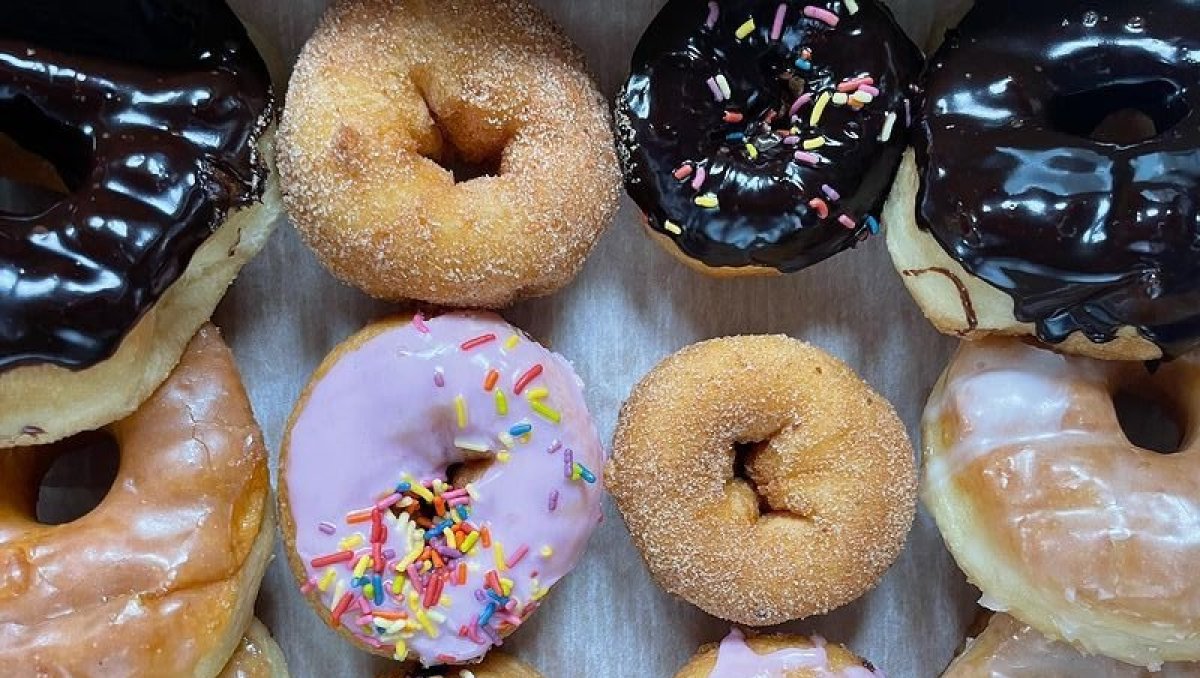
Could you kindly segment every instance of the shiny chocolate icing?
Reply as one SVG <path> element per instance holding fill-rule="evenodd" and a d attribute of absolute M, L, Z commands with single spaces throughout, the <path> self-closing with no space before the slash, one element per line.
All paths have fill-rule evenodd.
<path fill-rule="evenodd" d="M 114 354 L 126 334 L 186 268 L 193 254 L 233 210 L 259 200 L 268 168 L 254 146 L 276 116 L 268 71 L 236 16 L 221 0 L 6 0 L 0 4 L 0 133 L 54 165 L 70 193 L 35 215 L 0 210 L 0 369 L 45 363 L 82 370 Z"/>
<path fill-rule="evenodd" d="M 618 135 L 628 191 L 642 209 L 652 230 L 671 238 L 686 255 L 714 267 L 764 267 L 791 273 L 854 246 L 879 227 L 875 217 L 897 170 L 906 142 L 910 89 L 922 66 L 922 56 L 885 7 L 874 0 L 819 2 L 780 2 L 776 0 L 726 0 L 717 4 L 694 0 L 671 0 L 648 28 L 632 59 L 632 74 L 617 103 Z"/>
<path fill-rule="evenodd" d="M 1200 65 L 1200 4 L 1184 0 L 1157 0 L 1153 3 L 1083 0 L 1024 3 L 1018 12 L 1005 0 L 979 1 L 932 59 L 924 80 L 925 95 L 914 137 L 922 182 L 916 218 L 966 270 L 1012 296 L 1017 320 L 1035 324 L 1039 339 L 1056 344 L 1078 330 L 1094 342 L 1110 342 L 1122 326 L 1131 326 L 1172 356 L 1200 344 L 1200 127 L 1193 111 L 1200 106 L 1197 70 Z"/>

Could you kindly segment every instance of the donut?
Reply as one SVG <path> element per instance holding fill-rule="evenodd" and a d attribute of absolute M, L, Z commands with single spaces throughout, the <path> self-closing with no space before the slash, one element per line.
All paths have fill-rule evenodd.
<path fill-rule="evenodd" d="M 885 214 L 892 259 L 924 312 L 941 331 L 967 338 L 995 335 L 1031 337 L 1064 352 L 1103 359 L 1146 360 L 1183 354 L 1200 343 L 1200 206 L 1192 199 L 1200 188 L 1200 134 L 1192 124 L 1177 124 L 1200 104 L 1200 88 L 1191 56 L 1200 46 L 1200 6 L 1183 0 L 1170 0 L 1135 6 L 1113 0 L 1065 0 L 1013 10 L 1004 2 L 982 2 L 973 7 L 930 61 L 913 135 L 914 152 L 906 161 Z"/>
<path fill-rule="evenodd" d="M 652 576 L 661 586 L 712 615 L 744 625 L 761 626 L 824 613 L 855 600 L 874 586 L 899 554 L 914 518 L 916 483 L 912 446 L 894 409 L 845 364 L 814 347 L 781 335 L 715 339 L 688 347 L 662 362 L 636 386 L 620 413 L 606 475 L 609 489 Z"/>
<path fill-rule="evenodd" d="M 1007 615 L 999 613 L 992 616 L 983 632 L 969 642 L 963 652 L 941 676 L 944 678 L 1200 678 L 1200 664 L 1184 663 L 1165 664 L 1157 672 L 1119 662 L 1106 657 L 1085 655 L 1069 645 L 1049 640 L 1035 630 Z"/>
<path fill-rule="evenodd" d="M 518 299 L 549 294 L 569 283 L 616 212 L 620 183 L 607 106 L 586 72 L 582 55 L 544 13 L 526 0 L 341 0 L 333 4 L 302 51 L 294 73 L 281 128 L 281 168 L 285 205 L 303 238 L 333 275 L 382 300 L 412 299 L 454 307 L 502 307 Z"/>
<path fill-rule="evenodd" d="M 173 373 L 135 413 L 100 432 L 85 433 L 47 446 L 13 448 L 0 456 L 0 473 L 6 488 L 0 495 L 0 675 L 77 676 L 113 675 L 216 676 L 236 649 L 251 618 L 254 599 L 273 547 L 274 525 L 265 447 L 231 354 L 215 328 L 206 325 L 190 343 Z M 36 510 L 39 480 L 60 455 L 99 445 L 115 445 L 121 461 L 112 488 L 95 509 L 78 520 L 60 525 L 39 524 Z"/>
<path fill-rule="evenodd" d="M 234 654 L 217 678 L 288 678 L 289 674 L 282 651 L 265 626 L 259 620 L 253 619 Z"/>
<path fill-rule="evenodd" d="M 424 665 L 473 663 L 533 614 L 550 588 L 578 563 L 601 514 L 603 449 L 583 398 L 581 382 L 568 363 L 492 314 L 453 313 L 426 320 L 419 316 L 373 324 L 335 349 L 318 369 L 292 413 L 281 454 L 280 501 L 287 556 L 301 589 L 321 617 L 354 645 L 369 652 Z"/>
<path fill-rule="evenodd" d="M 932 392 L 923 417 L 924 499 L 959 566 L 986 595 L 989 607 L 1005 611 L 1051 638 L 1136 665 L 1149 666 L 1167 661 L 1200 659 L 1200 582 L 1190 573 L 1200 553 L 1200 495 L 1197 491 L 1200 405 L 1200 359 L 1184 357 L 1150 371 L 1138 364 L 1062 356 L 1009 339 L 991 338 L 963 345 Z M 1117 394 L 1136 394 L 1164 404 L 1181 425 L 1184 445 L 1180 453 L 1165 455 L 1137 447 L 1124 435 L 1113 402 Z"/>
<path fill-rule="evenodd" d="M 0 3 L 0 170 L 54 197 L 50 204 L 15 212 L 0 208 L 0 447 L 51 443 L 82 431 L 102 427 L 133 412 L 167 376 L 200 326 L 206 321 L 241 267 L 262 247 L 281 209 L 272 166 L 275 107 L 268 70 L 238 19 L 221 0 L 122 1 L 46 0 Z"/>
<path fill-rule="evenodd" d="M 483 661 L 468 668 L 452 668 L 440 667 L 419 672 L 417 674 L 399 673 L 385 674 L 379 678 L 542 678 L 541 674 L 531 667 L 512 657 L 500 652 L 490 652 Z"/>
<path fill-rule="evenodd" d="M 830 645 L 822 638 L 778 634 L 754 636 L 748 639 L 741 630 L 734 628 L 719 645 L 712 644 L 701 647 L 695 656 L 676 674 L 675 678 L 845 678 L 863 678 L 884 677 L 871 664 L 840 645 Z"/>
<path fill-rule="evenodd" d="M 649 27 L 633 55 L 630 78 L 618 97 L 616 114 L 619 154 L 628 192 L 644 213 L 648 233 L 670 252 L 695 269 L 717 276 L 766 275 L 798 271 L 847 249 L 879 230 L 878 216 L 905 149 L 910 90 L 922 67 L 922 54 L 898 26 L 888 8 L 874 0 L 806 2 L 771 0 L 727 0 L 720 2 L 670 0 Z"/>

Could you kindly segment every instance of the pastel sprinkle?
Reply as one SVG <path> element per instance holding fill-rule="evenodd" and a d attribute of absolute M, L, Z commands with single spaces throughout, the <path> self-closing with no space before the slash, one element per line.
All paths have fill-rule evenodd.
<path fill-rule="evenodd" d="M 841 92 L 833 94 L 831 101 L 834 105 L 841 106 L 848 105 L 850 98 L 848 94 Z"/>
<path fill-rule="evenodd" d="M 429 334 L 430 330 L 426 323 L 423 314 L 418 313 L 413 316 L 412 323 L 419 333 Z"/>
<path fill-rule="evenodd" d="M 715 209 L 719 207 L 719 201 L 716 195 L 711 193 L 707 193 L 696 197 L 694 200 L 695 204 L 706 209 Z"/>
<path fill-rule="evenodd" d="M 564 477 L 569 479 L 573 476 L 574 468 L 573 451 L 569 447 L 564 454 Z"/>
<path fill-rule="evenodd" d="M 577 463 L 575 465 L 575 473 L 586 482 L 593 485 L 597 479 L 595 475 L 588 468 L 581 464 Z"/>
<path fill-rule="evenodd" d="M 556 439 L 552 443 L 548 449 L 547 448 L 547 453 L 552 455 L 559 451 L 562 447 L 562 442 Z"/>
<path fill-rule="evenodd" d="M 743 122 L 745 116 L 741 113 L 736 111 L 725 111 L 723 117 L 723 121 L 731 124 L 735 124 Z"/>
<path fill-rule="evenodd" d="M 750 18 L 736 29 L 735 36 L 738 40 L 743 40 L 756 30 L 756 26 L 753 18 Z"/>
<path fill-rule="evenodd" d="M 494 397 L 496 411 L 500 416 L 504 416 L 508 413 L 507 401 L 502 389 L 496 389 Z"/>
<path fill-rule="evenodd" d="M 667 232 L 677 236 L 682 234 L 682 229 L 678 225 L 668 219 L 664 224 L 663 227 Z"/>
<path fill-rule="evenodd" d="M 444 373 L 441 368 L 437 368 L 434 372 L 433 380 L 435 385 L 440 388 L 445 386 L 445 382 Z"/>
<path fill-rule="evenodd" d="M 797 151 L 794 156 L 797 161 L 814 166 L 820 163 L 820 156 L 815 154 L 801 151 Z"/>
<path fill-rule="evenodd" d="M 850 96 L 855 101 L 857 101 L 863 104 L 868 104 L 872 102 L 874 98 L 872 95 L 865 91 L 860 89 Z"/>
<path fill-rule="evenodd" d="M 322 521 L 318 526 L 319 531 L 324 534 L 329 535 L 333 535 L 336 531 L 336 526 L 332 523 L 326 521 Z"/>
<path fill-rule="evenodd" d="M 554 552 L 552 547 L 548 545 L 544 545 L 540 551 L 540 555 L 544 558 L 551 558 Z"/>
<path fill-rule="evenodd" d="M 874 78 L 868 76 L 866 77 L 852 78 L 844 81 L 837 86 L 837 92 L 847 93 L 855 91 L 864 85 L 874 85 Z"/>
<path fill-rule="evenodd" d="M 725 100 L 729 99 L 731 97 L 732 93 L 730 86 L 726 78 L 723 74 L 718 74 L 716 77 L 716 81 Z"/>
<path fill-rule="evenodd" d="M 777 41 L 781 37 L 787 10 L 787 3 L 780 3 L 776 11 L 770 35 L 771 41 Z"/>
<path fill-rule="evenodd" d="M 794 63 L 797 68 L 803 70 L 807 71 L 812 69 L 812 65 L 810 61 L 806 59 L 802 58 L 797 58 Z"/>
<path fill-rule="evenodd" d="M 504 549 L 502 543 L 495 541 L 492 546 L 493 556 L 496 567 L 496 571 L 503 572 L 506 568 L 504 553 Z"/>
<path fill-rule="evenodd" d="M 758 158 L 759 154 L 757 147 L 750 143 L 746 143 L 745 146 L 748 155 L 751 160 L 755 160 Z"/>
<path fill-rule="evenodd" d="M 560 494 L 558 490 L 551 490 L 549 497 L 548 506 L 548 510 L 552 512 L 556 511 L 559 502 Z"/>
<path fill-rule="evenodd" d="M 507 567 L 511 569 L 515 567 L 525 558 L 529 551 L 529 547 L 526 545 L 521 545 L 508 559 L 506 563 Z"/>
<path fill-rule="evenodd" d="M 711 0 L 708 4 L 708 15 L 706 21 L 706 26 L 711 29 L 711 28 L 715 27 L 719 17 L 719 5 L 715 0 Z"/>
<path fill-rule="evenodd" d="M 841 225 L 848 229 L 853 229 L 858 225 L 852 218 L 844 214 L 838 217 L 838 221 Z"/>
<path fill-rule="evenodd" d="M 509 350 L 510 351 L 518 345 L 520 338 L 517 334 L 512 334 L 506 341 L 504 345 L 505 350 Z"/>
<path fill-rule="evenodd" d="M 339 548 L 343 551 L 347 551 L 355 549 L 364 543 L 364 539 L 361 533 L 355 533 L 343 539 L 339 543 Z"/>
<path fill-rule="evenodd" d="M 460 347 L 463 352 L 468 351 L 496 340 L 496 335 L 489 333 L 474 338 L 462 343 Z"/>
<path fill-rule="evenodd" d="M 832 27 L 836 27 L 839 22 L 839 18 L 831 12 L 823 8 L 810 5 L 804 8 L 803 13 L 806 17 L 821 21 Z"/>
<path fill-rule="evenodd" d="M 702 188 L 707 176 L 707 170 L 702 166 L 698 166 L 692 181 L 691 186 L 694 190 L 698 191 Z"/>
<path fill-rule="evenodd" d="M 519 438 L 529 433 L 532 429 L 532 425 L 528 423 L 520 423 L 510 427 L 509 434 L 515 438 Z"/>
<path fill-rule="evenodd" d="M 821 185 L 821 190 L 829 200 L 834 202 L 839 201 L 841 197 L 839 193 L 833 188 L 827 184 Z"/>
<path fill-rule="evenodd" d="M 337 563 L 347 562 L 353 559 L 354 553 L 349 550 L 344 550 L 339 552 L 313 558 L 310 562 L 311 567 L 316 569 Z"/>
<path fill-rule="evenodd" d="M 678 180 L 685 180 L 694 172 L 692 165 L 685 163 L 678 168 L 673 172 L 673 176 Z"/>
<path fill-rule="evenodd" d="M 715 78 L 709 77 L 706 82 L 716 101 L 724 101 L 723 93 Z"/>
<path fill-rule="evenodd" d="M 543 373 L 544 369 L 541 364 L 536 364 L 520 376 L 514 384 L 514 394 L 519 395 L 536 379 Z"/>
<path fill-rule="evenodd" d="M 897 119 L 897 113 L 889 111 L 886 115 L 882 130 L 879 136 L 879 140 L 883 142 L 888 142 L 892 135 Z"/>
<path fill-rule="evenodd" d="M 830 214 L 828 206 L 826 202 L 819 198 L 813 198 L 808 204 L 810 208 L 816 211 L 819 219 L 825 220 Z"/>
<path fill-rule="evenodd" d="M 801 108 L 811 102 L 813 98 L 812 94 L 807 92 L 800 95 L 793 103 L 789 109 L 789 116 L 793 116 L 797 115 Z"/>
<path fill-rule="evenodd" d="M 830 102 L 831 96 L 829 92 L 822 92 L 820 96 L 818 97 L 812 113 L 810 116 L 809 123 L 812 126 L 817 126 L 827 106 Z"/>
<path fill-rule="evenodd" d="M 539 401 L 530 399 L 529 404 L 531 409 L 541 417 L 556 424 L 561 422 L 561 413 Z"/>
<path fill-rule="evenodd" d="M 880 94 L 880 90 L 870 84 L 864 84 L 859 87 L 859 91 L 870 95 L 873 97 L 878 97 Z"/>
<path fill-rule="evenodd" d="M 326 592 L 333 582 L 336 577 L 336 572 L 333 568 L 329 568 L 324 573 L 317 586 L 321 592 Z"/>
<path fill-rule="evenodd" d="M 865 220 L 871 234 L 876 235 L 879 233 L 881 229 L 879 221 L 873 216 L 867 216 Z"/>
<path fill-rule="evenodd" d="M 806 150 L 814 150 L 822 147 L 827 143 L 823 137 L 815 137 L 813 138 L 807 139 L 802 142 L 802 147 Z"/>
<path fill-rule="evenodd" d="M 500 375 L 498 371 L 492 368 L 487 371 L 483 385 L 484 391 L 491 392 L 498 381 Z"/>
<path fill-rule="evenodd" d="M 465 429 L 468 424 L 468 419 L 467 404 L 465 398 L 461 395 L 456 395 L 454 402 L 456 417 L 458 428 Z"/>
<path fill-rule="evenodd" d="M 844 3 L 850 15 L 855 15 L 859 10 L 859 6 L 857 0 L 844 0 Z"/>

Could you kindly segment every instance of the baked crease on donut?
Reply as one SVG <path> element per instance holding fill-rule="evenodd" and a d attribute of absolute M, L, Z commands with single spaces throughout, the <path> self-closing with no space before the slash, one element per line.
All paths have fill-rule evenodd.
<path fill-rule="evenodd" d="M 474 663 L 530 618 L 553 586 L 579 562 L 601 514 L 603 449 L 584 401 L 581 383 L 569 364 L 493 314 L 458 312 L 427 319 L 419 317 L 375 323 L 337 347 L 320 366 L 293 411 L 281 454 L 280 497 L 286 553 L 302 592 L 319 616 L 357 647 L 376 654 L 426 666 Z"/>
<path fill-rule="evenodd" d="M 923 311 L 941 331 L 971 339 L 992 334 L 1034 337 L 1062 352 L 1107 359 L 1148 360 L 1183 354 L 1200 343 L 1200 211 L 1193 197 L 1200 191 L 1200 136 L 1190 118 L 1200 99 L 1192 55 L 1200 48 L 1200 10 L 1195 3 L 1171 0 L 1136 6 L 1114 1 L 1072 1 L 1032 4 L 1016 13 L 1003 1 L 977 2 L 929 62 L 913 133 L 914 152 L 906 159 L 885 212 L 889 245 L 895 264 Z"/>
<path fill-rule="evenodd" d="M 196 335 L 168 380 L 132 415 L 109 426 L 104 434 L 90 433 L 47 446 L 13 449 L 0 456 L 0 475 L 7 488 L 0 498 L 0 675 L 136 676 L 137 675 L 216 677 L 236 649 L 252 617 L 254 600 L 272 549 L 274 525 L 266 451 L 231 354 L 215 328 L 207 325 Z M 120 466 L 111 491 L 92 512 L 72 522 L 54 526 L 39 524 L 36 514 L 39 481 L 58 455 L 109 435 L 119 449 Z"/>
<path fill-rule="evenodd" d="M 1005 614 L 997 613 L 991 617 L 982 633 L 969 641 L 965 649 L 942 675 L 943 678 L 1197 678 L 1200 674 L 1200 664 L 1188 663 L 1169 663 L 1154 671 L 1126 664 L 1110 658 L 1096 655 L 1086 655 L 1067 644 L 1050 640 L 1035 630 Z"/>
<path fill-rule="evenodd" d="M 83 0 L 0 3 L 0 173 L 31 186 L 0 207 L 0 447 L 50 443 L 81 431 L 98 428 L 131 413 L 165 378 L 198 328 L 206 321 L 241 267 L 262 247 L 281 209 L 273 168 L 273 141 L 276 111 L 268 70 L 241 23 L 222 0 L 175 0 L 97 3 Z M 51 196 L 48 204 L 26 202 L 36 192 Z"/>
<path fill-rule="evenodd" d="M 620 154 L 627 190 L 644 214 L 647 231 L 668 251 L 698 271 L 717 276 L 769 275 L 797 271 L 856 245 L 879 230 L 878 215 L 906 147 L 912 87 L 924 61 L 919 49 L 909 40 L 885 5 L 874 0 L 800 3 L 771 0 L 673 0 L 665 5 L 640 40 L 632 59 L 632 74 L 617 100 L 616 119 Z"/>
<path fill-rule="evenodd" d="M 676 674 L 675 678 L 820 678 L 883 678 L 883 673 L 876 670 L 872 665 L 841 645 L 831 645 L 819 636 L 809 637 L 778 634 L 752 636 L 748 638 L 741 630 L 734 628 L 719 645 L 712 644 L 701 647 L 695 656 Z"/>
<path fill-rule="evenodd" d="M 289 673 L 282 651 L 266 627 L 257 619 L 253 619 L 234 654 L 217 678 L 289 678 Z"/>
<path fill-rule="evenodd" d="M 331 7 L 302 52 L 292 80 L 281 132 L 281 167 L 287 208 L 303 237 L 334 275 L 381 299 L 410 299 L 457 307 L 501 307 L 521 298 L 549 294 L 570 282 L 615 212 L 620 184 L 607 107 L 585 70 L 582 56 L 548 17 L 526 0 L 340 0 Z"/>
<path fill-rule="evenodd" d="M 653 577 L 661 586 L 712 615 L 743 624 L 761 626 L 828 612 L 855 599 L 872 589 L 900 553 L 914 516 L 916 483 L 912 446 L 893 408 L 843 363 L 816 348 L 782 335 L 716 339 L 688 347 L 663 361 L 637 385 L 621 411 L 606 476 L 611 493 Z"/>
<path fill-rule="evenodd" d="M 991 339 L 964 343 L 930 396 L 922 424 L 925 474 L 921 493 L 956 561 L 993 607 L 1003 610 L 1051 638 L 1141 666 L 1200 659 L 1200 581 L 1191 574 L 1200 553 L 1200 442 L 1200 361 L 1191 356 L 1160 365 L 1152 372 L 1142 364 L 1101 361 L 1055 354 L 1013 340 Z M 1122 392 L 1161 402 L 1182 429 L 1182 449 L 1176 454 L 1160 454 L 1131 444 L 1118 419 L 1114 398 Z"/>

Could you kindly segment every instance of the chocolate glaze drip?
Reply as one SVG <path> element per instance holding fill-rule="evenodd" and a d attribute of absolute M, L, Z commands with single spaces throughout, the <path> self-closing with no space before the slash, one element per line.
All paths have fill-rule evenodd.
<path fill-rule="evenodd" d="M 617 103 L 618 135 L 628 191 L 646 214 L 651 229 L 672 238 L 685 254 L 713 267 L 769 267 L 785 272 L 800 270 L 854 245 L 878 227 L 875 218 L 898 167 L 906 141 L 909 90 L 922 65 L 922 56 L 885 7 L 872 0 L 857 3 L 765 0 L 726 0 L 718 4 L 716 23 L 709 27 L 711 4 L 696 0 L 671 0 L 648 28 L 632 59 L 632 74 Z M 814 126 L 812 119 L 822 93 L 835 94 L 839 83 L 866 76 L 874 79 L 865 89 L 851 88 L 844 95 L 862 91 L 873 100 L 863 106 L 828 103 Z M 716 75 L 724 75 L 731 96 L 719 102 L 713 90 Z M 811 6 L 836 16 L 837 25 L 803 14 Z M 824 145 L 806 150 L 814 157 L 802 162 L 795 157 L 809 139 L 819 139 Z M 780 4 L 787 8 L 778 40 L 771 38 Z M 697 205 L 697 196 L 714 196 L 719 207 Z M 802 93 L 812 97 L 791 116 L 793 105 Z M 755 22 L 743 40 L 736 35 L 751 17 Z M 701 171 L 707 176 L 698 190 L 692 182 Z M 683 165 L 692 173 L 681 179 L 673 174 Z"/>
<path fill-rule="evenodd" d="M 126 334 L 186 268 L 193 254 L 223 221 L 229 211 L 260 199 L 267 170 L 254 145 L 276 114 L 268 72 L 237 17 L 219 0 L 6 0 L 0 4 L 0 133 L 53 164 L 72 193 L 39 214 L 0 213 L 0 369 L 48 363 L 81 370 L 112 356 Z"/>
<path fill-rule="evenodd" d="M 1078 330 L 1097 343 L 1111 341 L 1122 326 L 1132 326 L 1173 356 L 1200 344 L 1200 128 L 1194 111 L 1199 108 L 1200 4 L 1185 0 L 1156 0 L 1153 4 L 1075 0 L 1023 4 L 1019 12 L 1001 0 L 986 0 L 977 4 L 932 60 L 925 78 L 926 94 L 914 140 L 922 179 L 917 219 L 965 269 L 1013 297 L 1017 320 L 1034 323 L 1040 340 L 1057 344 Z M 1139 118 L 1148 132 L 1128 123 Z"/>

